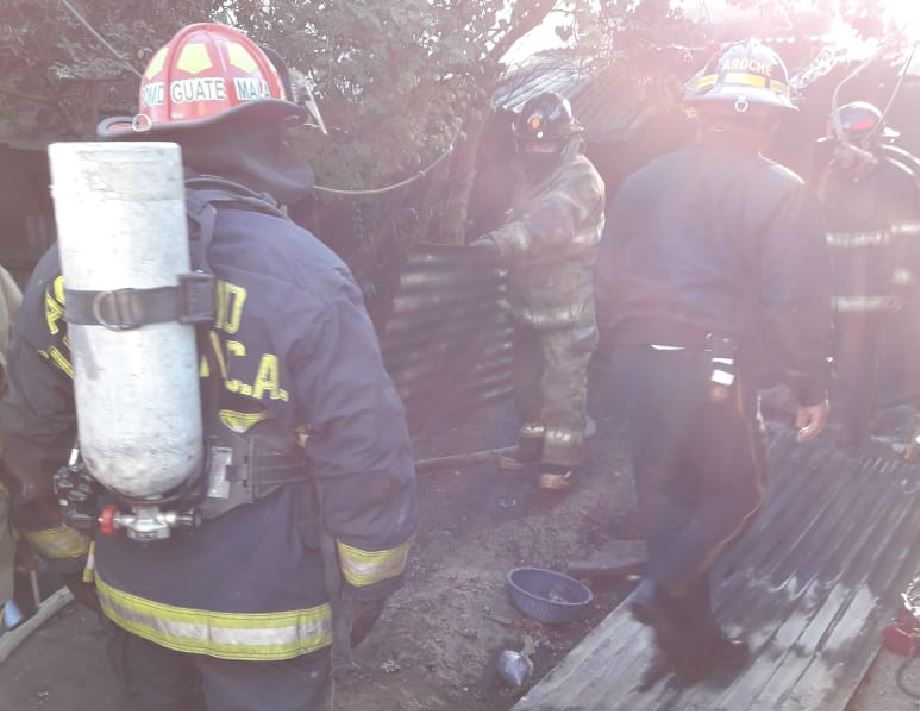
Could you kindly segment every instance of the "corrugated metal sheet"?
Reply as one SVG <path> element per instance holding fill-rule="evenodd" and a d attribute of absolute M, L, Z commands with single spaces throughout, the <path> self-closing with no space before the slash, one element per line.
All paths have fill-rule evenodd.
<path fill-rule="evenodd" d="M 830 438 L 813 445 L 797 445 L 788 429 L 772 428 L 768 439 L 770 498 L 751 528 L 720 563 L 715 597 L 718 616 L 732 629 L 746 632 L 756 657 L 750 667 L 734 678 L 720 678 L 683 690 L 665 680 L 644 694 L 636 689 L 651 656 L 651 637 L 621 606 L 515 707 L 515 711 L 650 711 L 680 710 L 843 711 L 880 648 L 880 631 L 891 619 L 901 591 L 920 570 L 920 465 L 880 456 L 853 456 L 835 449 Z"/>
<path fill-rule="evenodd" d="M 583 59 L 576 58 L 565 52 L 551 51 L 537 54 L 512 70 L 500 86 L 496 94 L 496 101 L 499 106 L 508 110 L 518 111 L 528 99 L 544 91 L 554 91 L 573 101 L 578 93 L 589 83 L 597 68 Z"/>
<path fill-rule="evenodd" d="M 661 99 L 667 97 L 667 92 L 658 87 L 642 87 L 643 73 L 636 70 L 635 64 L 620 62 L 600 64 L 554 52 L 535 55 L 527 64 L 511 72 L 496 94 L 496 103 L 504 109 L 518 111 L 528 99 L 544 91 L 555 91 L 571 101 L 575 115 L 584 128 L 590 141 L 628 140 L 634 131 L 648 118 L 661 111 Z"/>
<path fill-rule="evenodd" d="M 496 104 L 508 110 L 519 110 L 528 99 L 542 91 L 555 91 L 570 99 L 576 116 L 585 128 L 589 141 L 629 140 L 647 120 L 673 109 L 683 85 L 709 58 L 710 48 L 686 48 L 662 44 L 658 49 L 601 62 L 587 60 L 562 49 L 537 54 L 512 70 L 496 92 Z M 792 73 L 791 83 L 797 94 L 803 94 L 815 83 L 839 68 L 851 66 L 871 55 L 875 49 L 871 44 L 854 39 L 845 41 L 829 37 L 766 39 L 784 55 Z M 898 67 L 908 58 L 911 48 L 893 50 L 887 61 Z M 913 65 L 920 68 L 920 58 Z"/>
<path fill-rule="evenodd" d="M 405 405 L 413 433 L 455 423 L 460 417 L 511 395 L 512 330 L 501 304 L 505 297 L 505 272 L 478 252 L 468 247 L 433 245 L 422 245 L 414 247 L 401 274 L 391 313 L 379 333 L 385 364 Z"/>

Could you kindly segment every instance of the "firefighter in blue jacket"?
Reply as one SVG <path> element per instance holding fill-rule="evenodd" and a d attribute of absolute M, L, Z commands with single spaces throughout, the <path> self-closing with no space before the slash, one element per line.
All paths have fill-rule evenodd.
<path fill-rule="evenodd" d="M 710 597 L 711 571 L 721 555 L 740 535 L 764 501 L 763 445 L 758 423 L 756 394 L 765 364 L 778 363 L 783 379 L 799 401 L 796 416 L 799 440 L 815 439 L 824 428 L 830 327 L 830 277 L 820 207 L 798 176 L 760 155 L 783 114 L 793 111 L 785 65 L 774 51 L 754 40 L 730 46 L 709 64 L 685 95 L 700 120 L 698 144 L 658 158 L 625 181 L 609 211 L 596 277 L 599 323 L 610 344 L 623 388 L 639 507 L 648 549 L 646 577 L 626 601 L 634 617 L 653 628 L 662 656 L 645 677 L 649 684 L 672 666 L 680 683 L 696 683 L 718 669 L 738 671 L 748 659 L 746 643 L 725 633 L 713 613 Z"/>
<path fill-rule="evenodd" d="M 293 102 L 284 71 L 244 35 L 228 27 L 210 24 L 186 27 L 152 59 L 142 82 L 138 117 L 104 122 L 99 131 L 110 139 L 174 141 L 182 147 L 188 206 L 205 206 L 213 217 L 207 263 L 217 282 L 217 318 L 200 341 L 204 432 L 215 438 L 252 437 L 264 431 L 289 442 L 287 455 L 273 458 L 275 482 L 253 501 L 212 510 L 198 530 L 149 543 L 96 533 L 83 581 L 93 581 L 106 624 L 111 661 L 120 684 L 119 708 L 185 711 L 194 708 L 288 711 L 320 708 L 328 687 L 336 609 L 357 624 L 351 635 L 361 637 L 402 578 L 417 516 L 414 469 L 403 408 L 384 368 L 376 338 L 359 290 L 344 263 L 312 235 L 288 220 L 279 206 L 303 200 L 311 188 L 311 171 L 291 159 L 284 145 L 285 127 L 308 122 L 310 108 Z M 54 505 L 51 481 L 74 445 L 76 423 L 63 282 L 55 248 L 40 261 L 28 287 L 8 358 L 10 390 L 0 409 L 9 467 L 20 483 L 16 518 L 35 546 L 72 575 L 76 561 L 87 559 L 87 543 L 76 530 L 63 526 Z M 330 571 L 324 543 L 330 540 L 339 569 Z M 330 600 L 330 579 L 339 581 L 339 597 Z"/>

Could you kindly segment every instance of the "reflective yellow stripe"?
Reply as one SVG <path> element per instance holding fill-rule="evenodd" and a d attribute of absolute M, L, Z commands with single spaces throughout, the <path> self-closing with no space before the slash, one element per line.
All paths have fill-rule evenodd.
<path fill-rule="evenodd" d="M 727 84 L 738 84 L 758 88 L 767 88 L 767 78 L 760 75 L 741 73 L 730 73 L 725 74 L 724 82 Z"/>
<path fill-rule="evenodd" d="M 74 374 L 73 368 L 67 357 L 63 355 L 57 347 L 52 345 L 48 350 L 48 354 L 56 366 L 69 377 L 73 380 Z"/>
<path fill-rule="evenodd" d="M 702 90 L 710 88 L 715 85 L 718 80 L 718 75 L 714 74 L 701 76 L 698 80 L 696 87 L 697 91 L 702 91 Z"/>
<path fill-rule="evenodd" d="M 412 543 L 411 539 L 395 548 L 371 552 L 361 550 L 338 541 L 338 549 L 342 571 L 347 582 L 356 587 L 372 585 L 401 575 L 407 565 L 408 553 Z"/>
<path fill-rule="evenodd" d="M 789 85 L 785 82 L 768 78 L 762 75 L 736 72 L 727 72 L 724 77 L 724 84 L 739 85 L 767 89 L 777 94 L 788 98 L 791 94 Z M 719 76 L 714 74 L 701 76 L 696 82 L 696 91 L 701 92 L 714 86 L 719 82 Z"/>
<path fill-rule="evenodd" d="M 154 602 L 117 589 L 105 583 L 97 573 L 96 586 L 103 612 L 114 623 L 131 633 L 167 648 L 186 653 L 196 653 L 224 659 L 263 660 L 280 660 L 293 658 L 329 646 L 332 640 L 331 610 L 327 603 L 311 608 L 276 613 L 227 613 L 180 607 Z"/>
<path fill-rule="evenodd" d="M 777 94 L 789 98 L 791 94 L 790 88 L 788 84 L 784 82 L 776 80 L 771 80 L 769 86 L 770 90 Z"/>
<path fill-rule="evenodd" d="M 65 559 L 78 558 L 86 554 L 89 548 L 89 543 L 87 539 L 74 529 L 63 526 L 53 528 L 27 531 L 23 531 L 23 536 L 41 557 L 52 559 Z"/>

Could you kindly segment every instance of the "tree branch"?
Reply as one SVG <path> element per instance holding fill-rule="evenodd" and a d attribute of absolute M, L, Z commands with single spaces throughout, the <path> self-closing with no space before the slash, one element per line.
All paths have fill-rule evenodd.
<path fill-rule="evenodd" d="M 512 12 L 511 25 L 507 34 L 498 41 L 489 53 L 490 59 L 498 63 L 516 42 L 541 24 L 555 7 L 556 0 L 537 0 L 531 7 L 523 11 L 517 19 Z"/>

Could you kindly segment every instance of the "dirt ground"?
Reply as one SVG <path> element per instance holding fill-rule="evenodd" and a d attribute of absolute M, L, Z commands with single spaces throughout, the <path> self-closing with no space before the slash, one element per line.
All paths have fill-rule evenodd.
<path fill-rule="evenodd" d="M 337 686 L 338 708 L 366 711 L 496 711 L 509 708 L 517 698 L 495 682 L 494 660 L 503 649 L 522 650 L 529 638 L 536 647 L 534 658 L 538 677 L 545 673 L 614 606 L 623 591 L 595 587 L 596 601 L 583 620 L 555 630 L 529 623 L 507 603 L 504 574 L 514 566 L 531 565 L 566 570 L 567 562 L 597 550 L 611 536 L 610 518 L 623 504 L 615 489 L 627 487 L 623 470 L 591 481 L 565 500 L 546 500 L 537 495 L 532 476 L 498 474 L 490 467 L 470 471 L 447 471 L 421 479 L 423 520 L 406 586 L 389 601 L 383 618 L 355 656 L 364 669 Z M 72 711 L 79 709 L 114 710 L 113 681 L 108 670 L 98 620 L 84 609 L 73 605 L 39 630 L 0 668 L 0 711 Z"/>
<path fill-rule="evenodd" d="M 508 603 L 505 580 L 508 571 L 517 566 L 535 566 L 567 571 L 570 561 L 588 558 L 624 532 L 637 533 L 630 521 L 635 502 L 616 421 L 597 414 L 598 433 L 589 447 L 589 464 L 575 489 L 563 497 L 538 491 L 534 473 L 500 473 L 493 464 L 419 475 L 421 523 L 405 586 L 391 598 L 380 622 L 355 654 L 363 669 L 337 685 L 337 709 L 361 711 L 498 711 L 510 708 L 518 696 L 497 683 L 494 664 L 501 650 L 532 648 L 537 679 L 546 673 L 622 598 L 628 588 L 592 585 L 596 599 L 582 619 L 556 629 L 529 622 Z M 107 666 L 99 623 L 90 612 L 72 605 L 31 637 L 0 668 L 0 711 L 73 711 L 77 709 L 114 710 L 114 683 Z M 418 447 L 420 457 L 471 451 L 511 444 L 516 424 L 512 407 L 506 406 L 478 418 L 458 431 L 424 439 Z"/>

